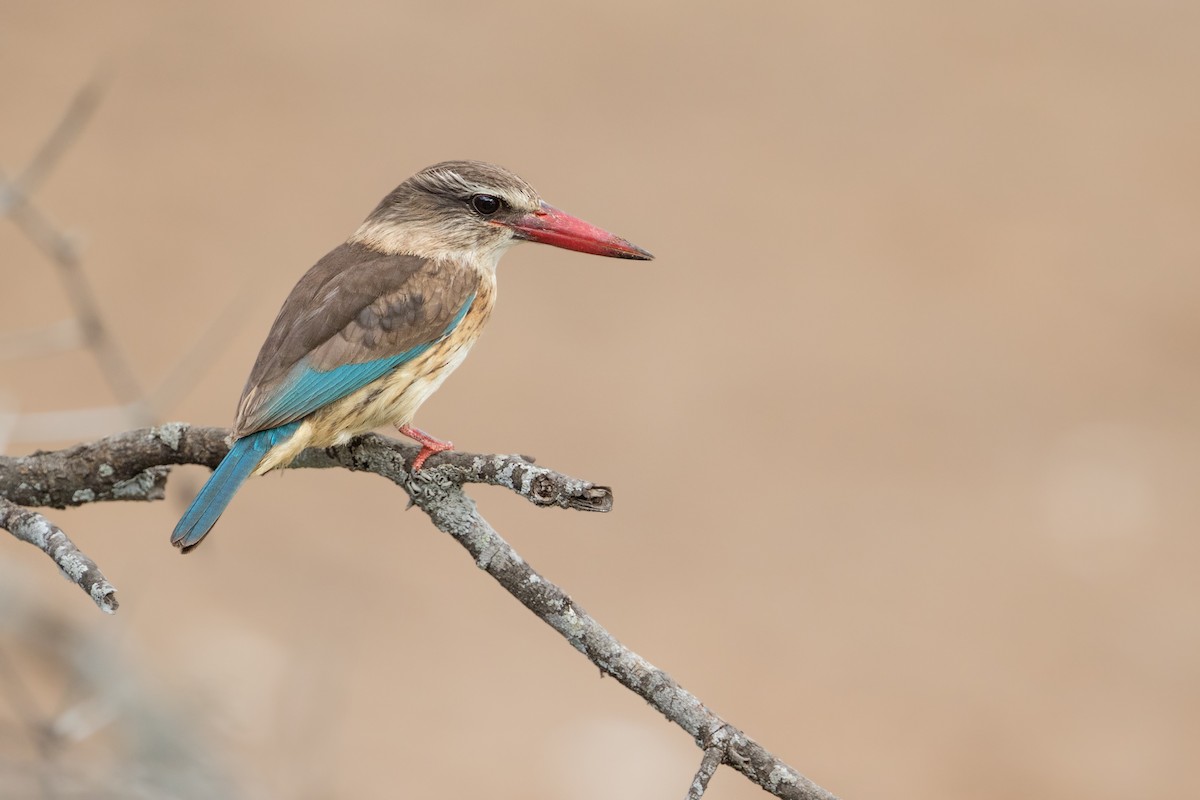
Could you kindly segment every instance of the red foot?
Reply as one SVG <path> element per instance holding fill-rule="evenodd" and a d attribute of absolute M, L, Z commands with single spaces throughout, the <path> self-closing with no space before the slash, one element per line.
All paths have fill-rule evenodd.
<path fill-rule="evenodd" d="M 432 455 L 453 449 L 453 444 L 448 441 L 441 441 L 418 429 L 407 424 L 398 427 L 398 432 L 412 439 L 422 445 L 422 448 L 414 460 L 412 466 L 413 471 L 419 471 L 426 460 Z"/>

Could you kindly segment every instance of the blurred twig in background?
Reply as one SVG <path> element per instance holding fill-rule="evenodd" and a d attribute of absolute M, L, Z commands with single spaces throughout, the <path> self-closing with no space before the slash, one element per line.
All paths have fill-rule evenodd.
<path fill-rule="evenodd" d="M 489 575 L 601 669 L 686 731 L 705 752 L 686 797 L 699 800 L 720 763 L 729 765 L 778 797 L 810 800 L 834 797 L 711 711 L 664 672 L 624 646 L 558 587 L 534 571 L 479 513 L 462 488 L 466 482 L 504 486 L 537 505 L 607 512 L 611 506 L 610 490 L 539 467 L 521 457 L 450 452 L 436 455 L 419 474 L 408 470 L 417 448 L 371 434 L 339 447 L 305 452 L 292 466 L 373 471 L 402 487 L 438 528 L 454 537 Z M 197 759 L 187 724 L 174 724 L 148 692 L 132 690 L 129 671 L 112 666 L 107 651 L 56 621 L 11 612 L 19 603 L 0 597 L 5 625 L 36 632 L 16 656 L 39 651 L 49 666 L 21 670 L 0 643 L 0 692 L 33 749 L 26 763 L 11 764 L 29 785 L 15 790 L 44 797 L 233 797 L 231 785 Z M 148 425 L 192 386 L 219 348 L 215 343 L 231 334 L 248 295 L 241 292 L 153 394 L 143 390 L 130 361 L 106 325 L 74 240 L 55 226 L 30 199 L 91 118 L 101 98 L 101 81 L 83 86 L 27 167 L 10 180 L 0 171 L 0 216 L 10 218 L 56 268 L 72 305 L 74 318 L 0 336 L 0 359 L 35 357 L 84 346 L 96 359 L 118 405 L 35 413 L 0 413 L 0 449 L 9 441 L 95 438 L 122 427 Z M 173 423 L 109 436 L 90 444 L 17 458 L 0 456 L 0 526 L 47 553 L 67 577 L 86 591 L 104 612 L 116 612 L 115 589 L 57 525 L 26 506 L 65 507 L 107 500 L 162 500 L 170 464 L 203 464 L 214 468 L 228 450 L 226 430 Z M 130 751 L 109 759 L 77 760 L 64 746 L 98 737 L 116 719 Z M 74 690 L 60 712 L 46 713 L 23 674 L 49 675 L 57 670 Z M 107 773 L 92 768 L 92 763 L 113 766 Z"/>
<path fill-rule="evenodd" d="M 108 431 L 119 420 L 125 424 L 147 424 L 155 420 L 129 360 L 109 332 L 82 264 L 76 240 L 63 232 L 34 203 L 31 196 L 38 189 L 93 116 L 101 98 L 101 81 L 93 80 L 78 91 L 55 128 L 49 133 L 28 165 L 10 180 L 0 171 L 0 215 L 9 218 L 56 268 L 76 316 L 72 319 L 5 335 L 0 341 L 0 358 L 30 357 L 85 346 L 93 355 L 120 406 L 90 409 L 81 418 L 76 411 L 19 415 L 11 435 L 17 441 L 59 438 L 103 424 Z"/>
<path fill-rule="evenodd" d="M 420 472 L 409 471 L 418 448 L 370 433 L 339 447 L 307 450 L 292 466 L 314 468 L 339 467 L 378 474 L 399 485 L 440 530 L 450 535 L 471 554 L 477 565 L 594 663 L 686 731 L 706 753 L 687 796 L 699 799 L 718 762 L 733 767 L 778 797 L 811 800 L 834 797 L 718 716 L 661 670 L 623 645 L 558 587 L 536 572 L 485 520 L 462 488 L 465 483 L 481 483 L 506 487 L 536 505 L 608 512 L 612 502 L 611 490 L 540 467 L 519 456 L 485 455 L 451 451 L 434 455 Z M 117 434 L 90 444 L 17 458 L 0 457 L 0 496 L 11 504 L 54 506 L 80 505 L 101 500 L 161 500 L 169 465 L 200 464 L 215 467 L 228 451 L 227 430 L 172 424 Z M 96 599 L 95 589 L 81 576 L 75 580 Z"/>
<path fill-rule="evenodd" d="M 190 389 L 236 329 L 250 295 L 240 291 L 187 353 L 178 360 L 169 375 L 151 393 L 143 390 L 130 360 L 105 323 L 97 298 L 83 267 L 79 247 L 74 238 L 60 229 L 31 199 L 92 118 L 101 100 L 104 80 L 97 78 L 83 86 L 72 99 L 61 119 L 44 140 L 27 166 L 11 179 L 0 169 L 0 217 L 9 218 L 55 267 L 74 311 L 73 318 L 17 331 L 0 333 L 0 361 L 22 358 L 35 358 L 84 346 L 93 356 L 118 405 L 54 411 L 6 413 L 0 405 L 0 450 L 9 442 L 21 442 L 95 438 L 115 429 L 152 424 Z"/>
<path fill-rule="evenodd" d="M 116 650 L 42 610 L 33 610 L 14 575 L 0 580 L 0 750 L 0 797 L 175 798 L 237 797 L 232 782 L 207 763 L 195 722 L 165 711 L 166 704 L 135 679 L 132 665 L 121 663 Z M 98 78 L 81 87 L 25 168 L 10 176 L 0 169 L 0 217 L 11 221 L 56 270 L 71 306 L 72 317 L 0 334 L 0 361 L 39 358 L 83 347 L 92 354 L 116 404 L 36 412 L 21 411 L 19 397 L 0 392 L 0 451 L 10 442 L 93 438 L 113 429 L 149 424 L 191 389 L 234 331 L 248 295 L 240 292 L 151 394 L 144 390 L 127 355 L 106 323 L 95 292 L 84 269 L 78 242 L 54 223 L 32 198 L 92 119 L 101 99 L 104 80 Z M 102 610 L 116 611 L 115 591 L 89 558 L 80 552 L 60 528 L 40 514 L 0 496 L 0 526 L 47 552 L 67 578 L 85 587 Z M 134 494 L 156 478 L 149 474 L 114 487 L 116 494 Z"/>

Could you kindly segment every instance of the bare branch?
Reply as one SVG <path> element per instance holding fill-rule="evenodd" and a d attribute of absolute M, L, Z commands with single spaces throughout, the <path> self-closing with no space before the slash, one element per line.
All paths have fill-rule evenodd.
<path fill-rule="evenodd" d="M 472 555 L 477 565 L 594 663 L 687 732 L 703 748 L 709 731 L 724 731 L 729 740 L 724 750 L 724 761 L 774 795 L 789 800 L 832 800 L 836 797 L 797 772 L 745 734 L 729 725 L 661 670 L 623 645 L 567 595 L 564 591 L 533 570 L 477 512 L 475 504 L 447 474 L 439 470 L 423 470 L 412 476 L 406 486 L 416 505 L 428 514 L 436 527 L 449 534 Z"/>
<path fill-rule="evenodd" d="M 475 563 L 604 672 L 612 676 L 689 734 L 706 753 L 689 795 L 698 798 L 720 762 L 726 763 L 776 796 L 790 800 L 834 800 L 834 796 L 805 777 L 717 715 L 663 671 L 623 645 L 560 588 L 539 574 L 490 526 L 461 487 L 467 482 L 503 486 L 537 505 L 606 512 L 612 505 L 611 490 L 537 466 L 522 456 L 447 452 L 432 456 L 422 470 L 413 474 L 408 467 L 419 448 L 371 433 L 338 447 L 306 451 L 292 466 L 314 468 L 336 467 L 376 473 L 401 486 L 439 529 L 449 534 L 470 553 Z M 167 465 L 193 463 L 215 467 L 228 450 L 227 430 L 170 424 L 118 434 L 90 444 L 17 458 L 0 457 L 0 491 L 9 514 L 33 515 L 42 525 L 53 527 L 46 520 L 14 504 L 62 506 L 117 499 L 151 500 L 162 498 Z"/>
<path fill-rule="evenodd" d="M 228 451 L 228 429 L 193 426 L 182 423 L 169 424 L 120 433 L 92 443 L 20 457 L 0 456 L 0 494 L 21 505 L 61 508 L 105 500 L 162 500 L 168 465 L 199 464 L 215 468 Z M 611 490 L 537 466 L 520 455 L 485 455 L 452 451 L 429 458 L 420 474 L 451 482 L 504 486 L 536 505 L 606 512 L 612 506 Z M 370 433 L 338 447 L 305 451 L 292 467 L 326 468 L 341 467 L 356 471 L 374 472 L 404 487 L 409 475 L 406 464 L 420 451 L 418 447 Z"/>
<path fill-rule="evenodd" d="M 606 512 L 612 509 L 612 495 L 609 487 L 597 486 L 536 465 L 529 458 L 518 455 L 486 455 L 455 451 L 443 452 L 429 458 L 420 472 L 413 476 L 406 466 L 420 449 L 379 435 L 368 434 L 339 447 L 305 451 L 292 466 L 321 468 L 340 466 L 356 471 L 367 471 L 383 476 L 406 489 L 416 504 L 420 504 L 413 493 L 413 480 L 432 481 L 459 486 L 470 483 L 500 486 L 509 489 L 537 506 L 555 506 L 577 510 Z"/>
<path fill-rule="evenodd" d="M 37 546 L 54 560 L 65 577 L 77 584 L 90 595 L 100 609 L 109 614 L 115 613 L 118 607 L 114 588 L 105 578 L 93 560 L 81 552 L 60 528 L 38 513 L 21 507 L 0 496 L 0 528 L 4 528 L 21 540 Z"/>
<path fill-rule="evenodd" d="M 724 749 L 722 745 L 713 744 L 706 748 L 700 765 L 686 795 L 684 800 L 700 800 L 707 788 L 709 782 L 722 762 L 724 755 Z"/>
<path fill-rule="evenodd" d="M 19 505 L 59 508 L 106 500 L 158 500 L 163 499 L 167 473 L 166 463 L 204 463 L 214 466 L 221 458 L 203 450 L 197 452 L 195 461 L 170 460 L 171 444 L 186 426 L 162 426 L 117 435 L 92 443 L 52 452 L 40 452 L 21 457 L 0 456 L 0 495 Z"/>
<path fill-rule="evenodd" d="M 540 467 L 524 456 L 448 452 L 433 456 L 419 473 L 409 471 L 417 447 L 371 434 L 338 447 L 306 451 L 292 466 L 374 472 L 401 486 L 439 529 L 453 536 L 488 574 L 595 664 L 692 736 L 705 753 L 686 798 L 700 800 L 720 764 L 727 763 L 774 795 L 793 800 L 837 800 L 714 713 L 660 669 L 624 646 L 558 587 L 533 570 L 487 522 L 461 487 L 468 482 L 503 486 L 536 505 L 602 512 L 612 509 L 612 490 Z M 78 245 L 31 202 L 28 196 L 42 183 L 95 111 L 100 97 L 100 81 L 83 86 L 27 168 L 11 181 L 0 174 L 0 216 L 8 216 L 57 267 L 77 319 L 0 338 L 0 358 L 19 357 L 84 344 L 92 351 L 119 404 L 110 407 L 18 417 L 0 414 L 0 442 L 11 430 L 25 438 L 62 438 L 72 425 L 107 431 L 114 417 L 142 424 L 187 390 L 210 358 L 214 342 L 229 335 L 226 317 L 237 316 L 238 304 L 232 305 L 151 398 L 143 392 L 130 362 L 105 325 L 96 295 L 82 268 Z M 48 518 L 23 506 L 67 507 L 104 500 L 162 500 L 171 464 L 217 465 L 228 451 L 227 430 L 173 423 L 114 435 L 89 444 L 17 458 L 0 456 L 0 527 L 41 549 L 108 614 L 118 609 L 115 591 L 95 564 Z"/>

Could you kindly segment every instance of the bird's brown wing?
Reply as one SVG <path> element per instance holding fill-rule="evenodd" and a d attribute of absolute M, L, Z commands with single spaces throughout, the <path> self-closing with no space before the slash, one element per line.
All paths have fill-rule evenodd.
<path fill-rule="evenodd" d="M 478 278 L 472 272 L 414 256 L 384 254 L 364 245 L 346 243 L 326 255 L 301 278 L 283 304 L 251 372 L 238 407 L 235 437 L 293 422 L 375 380 L 448 334 L 461 318 L 477 290 Z"/>

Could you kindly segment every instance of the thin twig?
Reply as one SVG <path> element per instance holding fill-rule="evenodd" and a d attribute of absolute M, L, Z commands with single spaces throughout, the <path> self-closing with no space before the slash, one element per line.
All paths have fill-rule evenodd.
<path fill-rule="evenodd" d="M 421 471 L 412 474 L 408 467 L 418 448 L 376 435 L 365 435 L 339 447 L 304 452 L 293 467 L 337 467 L 376 473 L 403 487 L 417 506 L 470 553 L 476 564 L 591 661 L 688 733 L 706 753 L 698 779 L 713 772 L 711 751 L 772 794 L 790 800 L 835 800 L 833 796 L 717 715 L 660 669 L 623 645 L 561 589 L 538 573 L 490 526 L 461 487 L 467 482 L 504 486 L 537 505 L 603 511 L 612 507 L 612 491 L 535 465 L 521 456 L 448 452 L 432 456 Z M 18 458 L 0 457 L 0 495 L 7 495 L 6 506 L 21 514 L 33 514 L 12 504 L 73 505 L 105 499 L 161 499 L 165 468 L 170 464 L 197 463 L 215 466 L 228 450 L 225 430 L 172 424 L 118 434 L 88 445 Z"/>
<path fill-rule="evenodd" d="M 28 195 L 35 191 L 66 152 L 90 120 L 99 106 L 106 80 L 98 76 L 82 86 L 73 97 L 56 126 L 43 141 L 35 155 L 12 183 L 21 195 Z"/>
<path fill-rule="evenodd" d="M 52 558 L 64 575 L 87 592 L 100 609 L 106 613 L 114 614 L 119 605 L 115 597 L 115 589 L 105 578 L 93 560 L 81 552 L 60 528 L 38 513 L 21 507 L 0 496 L 0 527 L 7 530 L 19 539 L 35 545 Z"/>
<path fill-rule="evenodd" d="M 729 741 L 726 751 L 726 762 L 774 795 L 789 800 L 834 800 L 834 796 L 796 771 L 739 730 L 729 725 L 661 670 L 623 645 L 558 587 L 539 574 L 509 546 L 477 511 L 474 502 L 443 472 L 421 470 L 405 484 L 416 505 L 428 514 L 436 527 L 449 534 L 473 556 L 475 562 L 523 604 L 554 629 L 598 667 L 637 694 L 690 735 L 703 748 L 703 732 L 727 728 Z"/>
<path fill-rule="evenodd" d="M 685 800 L 700 800 L 705 792 L 711 779 L 722 762 L 724 754 L 724 748 L 720 745 L 711 745 L 705 749 L 701 763 L 685 796 Z"/>

